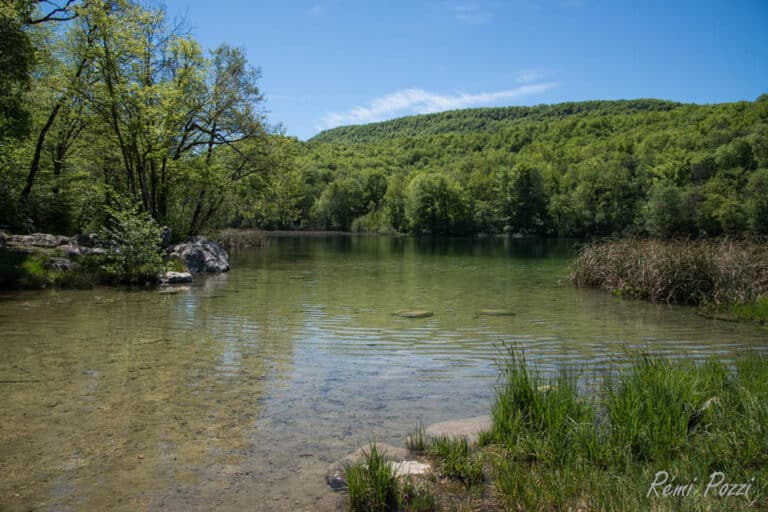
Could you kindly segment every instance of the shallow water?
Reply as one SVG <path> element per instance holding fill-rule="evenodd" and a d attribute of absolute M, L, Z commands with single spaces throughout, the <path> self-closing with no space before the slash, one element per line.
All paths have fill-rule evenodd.
<path fill-rule="evenodd" d="M 275 238 L 267 247 L 233 255 L 231 273 L 201 279 L 177 294 L 109 289 L 30 292 L 6 295 L 0 302 L 0 510 L 336 510 L 340 498 L 323 483 L 324 466 L 372 439 L 402 446 L 406 434 L 419 424 L 488 413 L 497 371 L 494 361 L 501 343 L 514 343 L 546 372 L 556 373 L 562 367 L 599 375 L 621 362 L 627 348 L 638 347 L 681 357 L 732 357 L 741 350 L 767 347 L 768 331 L 756 327 L 699 318 L 692 309 L 616 299 L 607 293 L 572 289 L 566 284 L 571 247 L 565 242 L 527 242 L 506 239 L 428 240 L 330 236 Z M 431 309 L 431 318 L 407 319 L 391 314 L 400 309 Z M 483 316 L 476 313 L 485 308 L 510 308 L 516 316 Z"/>

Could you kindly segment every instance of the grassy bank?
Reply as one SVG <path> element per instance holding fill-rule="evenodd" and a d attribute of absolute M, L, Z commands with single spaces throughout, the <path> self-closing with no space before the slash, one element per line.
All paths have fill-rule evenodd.
<path fill-rule="evenodd" d="M 420 483 L 424 499 L 421 508 L 410 507 L 392 480 L 378 473 L 361 485 L 360 477 L 370 465 L 362 464 L 348 502 L 350 510 L 620 510 L 723 510 L 766 510 L 768 506 L 768 357 L 750 353 L 729 365 L 714 360 L 698 363 L 639 353 L 609 376 L 590 382 L 565 373 L 555 379 L 547 379 L 510 349 L 503 362 L 503 371 L 492 408 L 492 429 L 481 436 L 479 446 L 470 447 L 463 441 L 437 440 L 417 443 L 432 460 L 438 473 Z M 361 506 L 359 489 L 369 489 L 365 496 L 374 496 L 375 482 L 385 482 L 389 501 Z"/>
<path fill-rule="evenodd" d="M 734 240 L 730 239 L 712 240 L 662 240 L 631 238 L 614 240 L 610 239 L 586 245 L 580 252 L 573 265 L 572 281 L 576 286 L 602 288 L 622 296 L 649 300 L 655 303 L 672 303 L 696 305 L 709 314 L 727 315 L 729 318 L 768 322 L 768 242 L 764 240 Z"/>

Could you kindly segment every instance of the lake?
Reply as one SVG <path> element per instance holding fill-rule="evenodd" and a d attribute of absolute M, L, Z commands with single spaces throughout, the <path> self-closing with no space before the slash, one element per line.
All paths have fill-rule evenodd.
<path fill-rule="evenodd" d="M 573 242 L 508 239 L 421 239 L 351 236 L 286 236 L 271 239 L 265 247 L 233 254 L 229 274 L 198 278 L 192 286 L 173 294 L 147 290 L 107 289 L 6 293 L 0 301 L 0 410 L 0 510 L 18 511 L 119 510 L 336 510 L 340 498 L 323 481 L 325 466 L 372 439 L 400 446 L 417 424 L 488 414 L 498 371 L 496 360 L 503 344 L 513 344 L 546 373 L 554 376 L 562 368 L 599 376 L 621 364 L 628 350 L 639 348 L 681 357 L 730 359 L 741 350 L 765 348 L 768 331 L 755 326 L 703 319 L 692 308 L 623 300 L 605 292 L 574 289 L 567 284 Z M 435 312 L 430 318 L 402 318 L 393 311 L 423 308 Z M 510 309 L 515 316 L 488 316 L 477 313 L 486 308 Z"/>

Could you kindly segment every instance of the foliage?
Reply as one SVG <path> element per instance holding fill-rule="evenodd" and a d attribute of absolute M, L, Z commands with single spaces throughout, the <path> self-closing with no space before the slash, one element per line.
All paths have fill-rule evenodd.
<path fill-rule="evenodd" d="M 452 234 L 460 234 L 467 231 L 469 220 L 468 200 L 458 185 L 444 176 L 435 174 L 419 174 L 410 181 L 406 190 L 405 207 L 405 214 L 410 230 L 415 233 Z"/>
<path fill-rule="evenodd" d="M 0 128 L 0 213 L 13 230 L 55 231 L 68 234 L 103 223 L 103 217 L 93 226 L 91 211 L 107 204 L 111 190 L 129 198 L 161 224 L 170 225 L 178 237 L 257 216 L 251 205 L 262 196 L 284 207 L 273 213 L 260 204 L 255 211 L 267 218 L 275 214 L 281 223 L 296 220 L 302 179 L 276 180 L 270 189 L 260 175 L 282 176 L 288 162 L 293 170 L 292 142 L 267 125 L 261 106 L 263 99 L 257 84 L 261 72 L 248 64 L 244 50 L 223 44 L 205 56 L 199 44 L 177 26 L 169 25 L 163 5 L 127 0 L 36 2 L 20 0 L 3 4 L 0 14 L 0 37 L 3 41 L 0 104 L 3 115 Z M 57 21 L 56 30 L 46 27 Z"/>
<path fill-rule="evenodd" d="M 165 270 L 161 248 L 162 232 L 150 215 L 135 208 L 125 207 L 121 208 L 108 208 L 109 217 L 99 236 L 106 244 L 108 249 L 100 268 L 112 279 L 119 282 L 132 283 L 155 282 L 158 278 L 159 274 Z"/>
<path fill-rule="evenodd" d="M 362 179 L 370 173 L 382 173 L 388 180 L 383 206 L 388 224 L 398 231 L 436 234 L 504 231 L 573 237 L 635 233 L 646 233 L 664 237 L 687 234 L 699 237 L 766 232 L 765 170 L 768 166 L 768 120 L 765 97 L 756 101 L 699 106 L 653 100 L 601 101 L 538 106 L 464 110 L 408 117 L 380 123 L 327 130 L 304 144 L 295 164 L 310 186 L 304 189 L 313 202 L 337 179 Z M 458 205 L 461 221 L 426 199 L 442 187 Z M 363 215 L 379 207 L 360 203 L 356 213 Z M 405 215 L 409 200 L 411 219 Z"/>

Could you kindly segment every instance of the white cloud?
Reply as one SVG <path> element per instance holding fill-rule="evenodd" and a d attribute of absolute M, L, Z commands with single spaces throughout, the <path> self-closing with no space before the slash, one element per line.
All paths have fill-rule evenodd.
<path fill-rule="evenodd" d="M 536 82 L 541 80 L 545 77 L 547 73 L 542 70 L 536 69 L 526 69 L 520 71 L 516 73 L 515 78 L 518 83 L 529 83 Z"/>
<path fill-rule="evenodd" d="M 332 112 L 326 115 L 318 129 L 329 128 L 349 124 L 362 124 L 374 122 L 405 115 L 431 113 L 470 107 L 495 104 L 499 102 L 542 93 L 556 86 L 553 82 L 522 85 L 516 88 L 493 92 L 486 92 L 474 94 L 440 95 L 420 89 L 405 89 L 373 100 L 364 106 L 356 106 L 345 112 Z"/>

